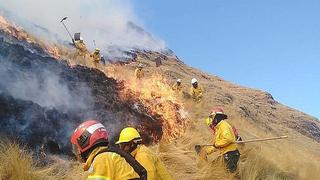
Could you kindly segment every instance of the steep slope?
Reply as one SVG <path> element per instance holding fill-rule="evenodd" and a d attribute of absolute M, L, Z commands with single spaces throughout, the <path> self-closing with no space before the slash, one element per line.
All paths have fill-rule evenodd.
<path fill-rule="evenodd" d="M 2 127 L 6 127 L 0 134 L 14 136 L 36 148 L 48 142 L 55 142 L 65 154 L 70 147 L 69 137 L 76 125 L 86 119 L 95 119 L 104 122 L 110 131 L 110 140 L 113 141 L 113 139 L 123 127 L 130 124 L 139 128 L 143 128 L 143 136 L 146 142 L 153 142 L 159 140 L 163 132 L 161 127 L 164 120 L 162 116 L 156 112 L 152 113 L 139 99 L 135 99 L 134 96 L 130 90 L 125 90 L 123 83 L 107 77 L 100 71 L 82 66 L 75 65 L 71 68 L 66 61 L 57 59 L 43 50 L 40 44 L 27 42 L 14 37 L 0 30 L 0 74 L 1 78 L 0 83 L 0 122 Z M 179 106 L 172 103 L 171 105 L 179 108 Z M 181 116 L 177 113 L 178 119 Z"/>
<path fill-rule="evenodd" d="M 81 121 L 88 118 L 94 118 L 103 122 L 111 132 L 111 137 L 116 138 L 119 130 L 124 126 L 131 125 L 138 127 L 147 142 L 157 142 L 152 147 L 154 152 L 158 153 L 176 179 L 230 179 L 234 178 L 247 179 L 316 179 L 319 167 L 320 153 L 320 124 L 318 120 L 303 113 L 281 104 L 272 98 L 270 94 L 262 91 L 243 87 L 233 84 L 215 76 L 204 73 L 199 70 L 189 67 L 172 54 L 136 50 L 136 60 L 145 64 L 146 77 L 138 82 L 133 75 L 137 63 L 99 65 L 97 69 L 93 68 L 89 59 L 77 59 L 70 55 L 73 50 L 66 47 L 54 47 L 33 38 L 24 32 L 6 24 L 6 29 L 0 30 L 0 74 L 2 78 L 0 82 L 0 123 L 5 130 L 0 133 L 14 136 L 31 146 L 37 148 L 44 143 L 55 144 L 51 149 L 58 146 L 58 151 L 64 152 L 68 150 L 69 146 L 68 140 L 73 128 Z M 218 160 L 219 156 L 218 152 L 209 158 L 208 162 L 201 159 L 193 150 L 195 144 L 204 144 L 212 142 L 212 134 L 205 125 L 203 121 L 212 106 L 222 106 L 229 116 L 229 121 L 238 128 L 242 137 L 246 139 L 271 136 L 288 135 L 289 139 L 262 143 L 248 144 L 240 148 L 242 156 L 238 172 L 236 176 L 228 174 Z M 189 82 L 192 77 L 196 77 L 205 89 L 205 94 L 201 103 L 194 103 L 188 96 L 179 97 L 171 90 L 171 86 L 177 78 L 183 79 L 184 91 L 189 92 Z M 67 179 L 71 176 L 64 174 L 51 177 L 55 179 Z M 65 167 L 58 163 L 59 169 L 78 168 L 77 164 Z M 160 68 L 155 66 L 155 59 L 161 59 L 163 64 Z M 0 177 L 5 168 L 0 165 Z M 82 176 L 74 173 L 73 178 Z M 0 152 L 6 152 L 4 147 Z M 0 157 L 4 162 L 6 157 Z"/>
<path fill-rule="evenodd" d="M 274 141 L 246 145 L 244 152 L 249 149 L 258 150 L 257 162 L 261 161 L 262 158 L 279 168 L 278 178 L 283 179 L 282 172 L 293 178 L 310 179 L 317 177 L 316 170 L 320 170 L 319 164 L 317 163 L 320 159 L 320 145 L 319 147 L 320 124 L 319 120 L 304 113 L 281 104 L 272 98 L 269 93 L 258 90 L 242 87 L 223 80 L 221 78 L 204 73 L 198 70 L 187 66 L 174 57 L 169 57 L 164 63 L 161 69 L 157 69 L 152 61 L 160 55 L 157 53 L 146 53 L 142 56 L 138 56 L 138 61 L 144 62 L 147 66 L 146 70 L 151 74 L 156 71 L 160 71 L 165 76 L 169 83 L 173 84 L 175 79 L 181 78 L 185 87 L 184 91 L 188 92 L 191 78 L 195 76 L 206 91 L 202 102 L 198 104 L 191 102 L 187 99 L 183 98 L 184 105 L 190 114 L 193 124 L 183 137 L 176 140 L 177 146 L 165 150 L 164 158 L 172 158 L 171 151 L 177 151 L 184 161 L 180 162 L 176 156 L 173 161 L 171 160 L 167 163 L 171 165 L 176 164 L 180 165 L 182 173 L 177 173 L 177 176 L 181 178 L 186 174 L 190 175 L 189 170 L 197 165 L 193 163 L 189 168 L 181 165 L 187 160 L 194 163 L 195 155 L 189 152 L 195 144 L 208 143 L 212 140 L 210 131 L 205 126 L 203 120 L 212 106 L 220 106 L 224 107 L 229 116 L 229 121 L 239 129 L 241 135 L 246 139 L 273 136 L 286 135 L 290 136 L 288 140 Z M 194 179 L 211 179 L 201 174 L 201 167 L 198 172 L 193 172 Z M 249 169 L 248 164 L 244 166 L 243 173 Z M 241 177 L 247 179 L 252 175 Z M 296 174 L 291 176 L 289 173 Z M 304 164 L 303 168 L 300 164 Z"/>

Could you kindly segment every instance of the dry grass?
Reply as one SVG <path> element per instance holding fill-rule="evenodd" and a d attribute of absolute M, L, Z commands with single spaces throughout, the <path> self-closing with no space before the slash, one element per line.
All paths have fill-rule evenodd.
<path fill-rule="evenodd" d="M 320 171 L 319 156 L 320 148 L 319 144 L 286 127 L 282 124 L 277 122 L 268 121 L 269 114 L 263 111 L 271 109 L 269 106 L 263 107 L 258 101 L 253 103 L 251 97 L 245 95 L 253 92 L 239 88 L 234 85 L 214 78 L 209 79 L 202 78 L 198 78 L 205 87 L 206 91 L 204 99 L 201 103 L 193 103 L 192 101 L 183 99 L 183 105 L 189 113 L 188 117 L 192 120 L 186 132 L 176 139 L 169 143 L 164 141 L 152 147 L 152 148 L 162 159 L 175 179 L 205 180 L 218 179 L 234 179 L 253 180 L 276 179 L 317 179 Z M 212 140 L 212 135 L 203 122 L 206 113 L 211 107 L 216 105 L 223 106 L 230 117 L 228 121 L 235 125 L 244 139 L 282 135 L 285 133 L 290 136 L 288 140 L 251 144 L 240 147 L 241 158 L 237 172 L 233 174 L 228 173 L 225 169 L 221 157 L 217 151 L 206 160 L 199 157 L 194 151 L 194 145 L 210 143 Z M 38 163 L 32 157 L 24 148 L 17 145 L 6 142 L 0 142 L 0 179 L 85 179 L 85 175 L 82 171 L 81 164 L 75 163 L 71 161 L 58 160 L 48 166 L 42 167 L 37 166 Z M 161 71 L 171 78 L 182 77 L 186 80 L 196 75 L 204 75 L 199 71 L 178 65 L 168 61 L 166 65 Z M 132 75 L 133 75 L 134 65 L 129 65 L 124 68 L 106 67 L 101 67 L 100 70 L 113 77 L 130 82 L 130 89 L 136 88 Z M 249 109 L 254 116 L 257 115 L 254 119 L 246 118 L 237 111 L 242 104 L 256 104 L 262 107 L 259 111 L 253 108 Z M 172 100 L 172 92 L 166 89 L 161 91 L 162 96 Z M 234 97 L 233 102 L 224 102 L 226 94 L 230 94 Z M 148 67 L 146 74 L 150 74 L 159 70 L 152 67 Z M 285 108 L 276 106 L 281 114 L 285 114 Z M 188 89 L 188 82 L 183 81 L 187 91 Z M 175 76 L 170 74 L 171 70 L 175 72 Z M 147 61 L 144 61 L 148 66 L 152 66 Z M 284 115 L 277 116 L 280 120 Z M 153 83 L 146 83 L 146 86 Z M 77 64 L 80 62 L 73 62 Z"/>
<path fill-rule="evenodd" d="M 40 163 L 33 159 L 32 154 L 23 147 L 15 143 L 10 142 L 7 140 L 0 142 L 0 179 L 11 180 L 41 180 L 46 179 L 50 180 L 57 179 L 74 180 L 85 179 L 85 176 L 81 170 L 80 164 L 69 161 L 65 161 L 56 157 L 56 161 L 47 166 L 41 167 L 37 165 Z"/>

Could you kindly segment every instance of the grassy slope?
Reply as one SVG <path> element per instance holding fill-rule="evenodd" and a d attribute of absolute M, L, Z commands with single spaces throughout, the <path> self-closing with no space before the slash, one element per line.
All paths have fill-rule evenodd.
<path fill-rule="evenodd" d="M 196 104 L 184 99 L 183 101 L 193 121 L 192 127 L 180 138 L 176 140 L 174 145 L 164 146 L 162 151 L 160 147 L 160 154 L 166 159 L 168 159 L 167 163 L 172 171 L 179 179 L 189 177 L 186 179 L 211 179 L 215 177 L 219 179 L 220 174 L 215 163 L 213 168 L 209 168 L 207 164 L 199 164 L 196 156 L 192 151 L 195 144 L 208 143 L 212 141 L 212 136 L 210 132 L 204 124 L 203 120 L 212 106 L 218 105 L 224 107 L 229 116 L 229 121 L 239 129 L 241 135 L 246 139 L 273 136 L 288 135 L 290 139 L 284 140 L 272 141 L 261 143 L 248 144 L 241 148 L 243 157 L 240 168 L 239 176 L 243 179 L 282 179 L 294 178 L 303 179 L 315 179 L 320 169 L 320 148 L 319 143 L 314 140 L 299 133 L 295 129 L 288 128 L 287 124 L 293 121 L 300 121 L 294 117 L 317 123 L 320 128 L 320 123 L 303 113 L 294 110 L 278 103 L 272 104 L 268 103 L 270 100 L 265 92 L 257 90 L 245 88 L 232 84 L 216 77 L 186 66 L 173 60 L 165 61 L 165 66 L 161 67 L 163 72 L 172 84 L 176 78 L 181 78 L 185 87 L 185 91 L 189 91 L 191 77 L 196 77 L 200 83 L 206 90 L 202 103 Z M 148 72 L 155 72 L 154 64 L 144 60 L 145 58 L 139 60 L 149 65 Z M 248 117 L 239 107 L 245 107 L 249 113 Z M 152 55 L 146 59 L 153 59 Z M 202 173 L 209 169 L 209 173 Z M 195 171 L 194 167 L 199 167 Z"/>
<path fill-rule="evenodd" d="M 189 82 L 192 77 L 196 77 L 206 90 L 204 100 L 198 104 L 186 99 L 181 99 L 192 121 L 186 132 L 179 138 L 170 143 L 163 141 L 151 148 L 160 156 L 176 179 L 231 179 L 235 178 L 248 179 L 316 179 L 320 168 L 319 162 L 320 158 L 320 147 L 318 143 L 311 139 L 286 126 L 288 122 L 297 120 L 294 118 L 288 119 L 288 117 L 300 116 L 307 120 L 311 118 L 301 113 L 280 104 L 271 105 L 268 101 L 264 92 L 237 86 L 223 80 L 217 77 L 206 74 L 173 60 L 165 61 L 165 65 L 160 68 L 154 68 L 154 64 L 147 60 L 154 59 L 155 54 L 151 54 L 143 57 L 139 56 L 138 60 L 143 62 L 148 66 L 146 74 L 149 75 L 155 72 L 159 72 L 165 75 L 169 83 L 174 83 L 175 78 L 182 78 L 186 92 L 189 88 Z M 216 105 L 223 106 L 230 117 L 228 120 L 238 128 L 242 137 L 246 139 L 287 134 L 290 138 L 287 140 L 273 141 L 261 143 L 248 144 L 240 148 L 242 156 L 237 175 L 228 174 L 224 169 L 218 152 L 211 156 L 205 161 L 197 156 L 193 150 L 195 144 L 203 144 L 212 142 L 212 134 L 204 124 L 203 119 L 211 107 Z M 0 179 L 45 179 L 84 179 L 85 177 L 81 170 L 81 165 L 77 163 L 65 161 L 59 159 L 54 163 L 45 167 L 38 167 L 36 160 L 31 159 L 31 154 L 14 144 L 6 143 L 1 142 L 0 153 L 0 160 L 2 163 L 0 166 Z M 135 64 L 122 67 L 100 67 L 103 71 L 113 74 L 121 73 L 121 79 L 132 78 Z M 238 107 L 245 107 L 247 114 Z"/>

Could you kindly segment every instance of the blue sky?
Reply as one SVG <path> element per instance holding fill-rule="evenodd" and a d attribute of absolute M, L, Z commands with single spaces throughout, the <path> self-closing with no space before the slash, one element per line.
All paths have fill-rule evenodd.
<path fill-rule="evenodd" d="M 276 100 L 291 107 L 298 109 L 320 119 L 320 69 L 320 0 L 267 0 L 263 1 L 253 0 L 204 0 L 200 1 L 188 0 L 173 1 L 167 0 L 135 0 L 134 4 L 135 10 L 147 29 L 166 41 L 168 47 L 173 50 L 183 61 L 189 65 L 219 76 L 229 81 L 245 86 L 264 90 L 270 92 Z"/>

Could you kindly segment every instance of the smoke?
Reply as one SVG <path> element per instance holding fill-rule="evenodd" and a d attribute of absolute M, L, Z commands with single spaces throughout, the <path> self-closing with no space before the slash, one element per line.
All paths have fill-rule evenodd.
<path fill-rule="evenodd" d="M 88 109 L 90 103 L 91 105 L 93 101 L 91 97 L 90 90 L 85 84 L 84 86 L 73 90 L 54 73 L 47 69 L 37 69 L 35 68 L 31 70 L 25 71 L 20 67 L 16 66 L 0 56 L 0 87 L 6 91 L 11 96 L 19 99 L 27 101 L 31 101 L 43 107 L 50 108 L 54 108 L 62 112 L 72 111 L 72 112 L 81 110 L 82 109 Z"/>
<path fill-rule="evenodd" d="M 95 40 L 97 46 L 103 50 L 107 50 L 111 46 L 118 46 L 128 48 L 134 48 L 159 51 L 165 49 L 165 42 L 148 33 L 138 26 L 141 22 L 134 12 L 133 7 L 129 0 L 44 0 L 0 0 L 0 7 L 6 10 L 13 16 L 20 20 L 19 25 L 22 25 L 28 32 L 39 32 L 39 27 L 45 28 L 60 38 L 67 40 L 70 40 L 70 38 L 60 22 L 63 17 L 67 16 L 68 18 L 65 22 L 67 26 L 72 33 L 81 32 L 83 38 L 88 47 L 92 48 L 94 47 L 93 40 Z M 48 36 L 45 33 L 41 36 Z"/>

